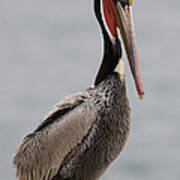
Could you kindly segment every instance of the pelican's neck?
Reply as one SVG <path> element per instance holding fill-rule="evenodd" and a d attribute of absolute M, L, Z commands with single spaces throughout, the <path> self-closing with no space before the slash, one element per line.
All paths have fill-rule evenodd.
<path fill-rule="evenodd" d="M 103 37 L 104 49 L 104 53 L 103 57 L 102 62 L 95 80 L 95 85 L 97 85 L 101 82 L 109 75 L 113 73 L 116 67 L 119 62 L 120 57 L 121 59 L 122 53 L 121 46 L 120 42 L 118 38 L 115 38 L 115 43 L 112 43 L 104 25 L 101 10 L 101 0 L 94 0 L 95 4 L 94 8 L 96 17 L 100 25 Z"/>
<path fill-rule="evenodd" d="M 115 69 L 115 73 L 116 71 L 118 73 L 121 80 L 123 82 L 125 78 L 125 64 L 123 60 L 121 59 L 120 59 L 118 64 L 117 65 Z"/>

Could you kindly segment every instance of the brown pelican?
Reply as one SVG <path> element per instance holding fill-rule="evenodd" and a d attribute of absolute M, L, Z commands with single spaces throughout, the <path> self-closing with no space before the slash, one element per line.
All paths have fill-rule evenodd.
<path fill-rule="evenodd" d="M 119 29 L 136 86 L 140 98 L 143 98 L 143 94 L 140 76 L 135 43 L 135 37 L 133 27 L 131 10 L 132 6 L 132 0 L 94 0 L 95 4 L 94 8 L 96 17 L 100 25 L 102 31 L 104 42 L 104 53 L 103 60 L 96 78 L 94 86 L 84 91 L 65 98 L 57 104 L 53 110 L 49 113 L 35 130 L 35 131 L 25 137 L 20 144 L 13 160 L 17 172 L 16 175 L 18 180 L 98 180 L 113 160 L 117 157 L 124 146 L 129 133 L 130 115 L 130 110 L 126 92 L 124 72 L 124 64 L 122 60 L 122 49 L 118 33 Z"/>

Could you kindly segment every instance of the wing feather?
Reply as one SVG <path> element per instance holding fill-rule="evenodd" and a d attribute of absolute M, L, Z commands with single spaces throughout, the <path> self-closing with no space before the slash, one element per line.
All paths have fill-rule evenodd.
<path fill-rule="evenodd" d="M 13 161 L 17 171 L 17 179 L 22 180 L 50 180 L 58 171 L 65 157 L 79 144 L 80 144 L 84 136 L 87 134 L 96 118 L 96 113 L 93 101 L 89 98 L 88 94 L 83 92 L 64 99 L 55 107 L 53 111 L 48 114 L 48 115 L 38 127 L 34 132 L 26 136 L 22 141 L 18 149 Z"/>

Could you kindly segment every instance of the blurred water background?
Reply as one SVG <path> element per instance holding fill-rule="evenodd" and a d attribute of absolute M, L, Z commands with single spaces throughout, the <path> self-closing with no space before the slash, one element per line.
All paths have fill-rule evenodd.
<path fill-rule="evenodd" d="M 12 166 L 12 158 L 19 140 L 26 134 L 32 131 L 39 122 L 55 103 L 65 96 L 81 90 L 92 84 L 98 66 L 100 62 L 102 51 L 102 45 L 100 33 L 92 12 L 93 6 L 93 2 L 89 0 L 68 1 L 66 0 L 15 0 L 1 0 L 0 3 L 0 180 L 8 180 L 15 179 L 15 171 Z M 110 167 L 101 179 L 106 180 L 180 180 L 180 75 L 179 71 L 180 63 L 180 0 L 162 0 L 140 1 L 136 0 L 133 8 L 141 72 L 146 94 L 145 98 L 142 102 L 138 99 L 128 66 L 126 66 L 127 82 L 128 94 L 132 109 L 132 118 L 131 133 L 129 137 L 127 145 L 119 157 Z"/>

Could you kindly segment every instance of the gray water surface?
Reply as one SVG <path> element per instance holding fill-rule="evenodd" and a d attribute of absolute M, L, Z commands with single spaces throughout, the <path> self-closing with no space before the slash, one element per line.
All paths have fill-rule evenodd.
<path fill-rule="evenodd" d="M 51 108 L 53 105 L 65 96 L 81 90 L 91 85 L 100 62 L 102 52 L 102 48 L 100 32 L 92 13 L 93 5 L 93 1 L 81 0 L 76 1 L 58 0 L 15 0 L 1 0 L 0 3 L 0 158 L 0 180 L 8 180 L 15 179 L 15 171 L 12 166 L 12 157 L 19 141 L 24 135 L 32 131 Z M 127 82 L 128 94 L 132 109 L 132 118 L 131 133 L 129 137 L 127 145 L 119 157 L 110 167 L 101 179 L 106 180 L 180 180 L 180 174 L 180 90 L 180 40 L 179 36 L 180 30 L 180 0 L 161 0 L 141 1 L 136 0 L 134 6 L 134 15 L 141 72 L 146 95 L 142 102 L 138 99 L 128 66 L 126 66 Z"/>

